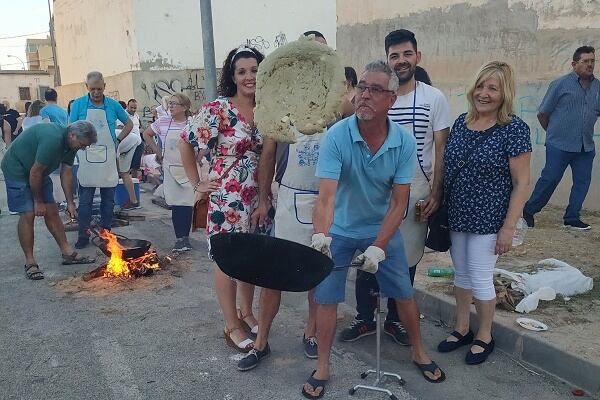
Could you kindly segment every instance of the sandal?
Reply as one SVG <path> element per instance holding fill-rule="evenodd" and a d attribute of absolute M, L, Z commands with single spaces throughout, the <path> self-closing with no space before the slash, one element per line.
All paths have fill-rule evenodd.
<path fill-rule="evenodd" d="M 444 371 L 440 369 L 432 359 L 431 363 L 427 364 L 421 364 L 414 361 L 413 362 L 419 369 L 421 372 L 423 376 L 428 382 L 435 383 L 440 383 L 444 381 L 446 377 Z M 425 372 L 429 372 L 433 374 L 435 374 L 435 370 L 438 369 L 438 367 L 441 373 L 440 377 L 437 379 L 433 379 L 429 377 L 425 374 Z"/>
<path fill-rule="evenodd" d="M 446 339 L 439 343 L 437 348 L 439 352 L 444 353 L 453 351 L 464 345 L 470 344 L 474 338 L 474 334 L 470 329 L 464 336 L 457 331 L 453 331 L 450 335 L 456 338 L 458 341 L 449 341 Z"/>
<path fill-rule="evenodd" d="M 233 328 L 224 330 L 224 334 L 226 342 L 228 345 L 243 353 L 247 353 L 254 348 L 254 341 L 250 339 L 246 339 L 240 342 L 241 343 L 236 343 L 231 337 L 231 333 L 236 330 L 243 330 L 241 326 L 238 326 Z"/>
<path fill-rule="evenodd" d="M 82 256 L 78 255 L 78 253 L 74 251 L 71 255 L 62 255 L 63 260 L 61 265 L 89 264 L 94 263 L 97 259 L 86 256 Z"/>
<path fill-rule="evenodd" d="M 34 280 L 39 280 L 44 279 L 44 277 L 43 273 L 37 264 L 33 263 L 35 264 L 28 264 L 24 266 L 25 270 L 26 277 L 29 279 Z"/>
<path fill-rule="evenodd" d="M 307 380 L 305 384 L 302 389 L 302 394 L 305 398 L 312 399 L 317 399 L 323 397 L 325 390 L 325 386 L 328 380 L 326 379 L 318 379 L 314 378 L 314 374 L 317 373 L 315 369 L 311 374 L 311 375 Z M 307 392 L 305 387 L 307 383 L 309 385 L 314 389 L 311 391 L 316 392 L 320 388 L 321 388 L 320 392 L 316 395 Z"/>
<path fill-rule="evenodd" d="M 493 337 L 489 343 L 484 342 L 481 340 L 474 340 L 472 345 L 474 346 L 476 345 L 482 347 L 484 351 L 477 353 L 473 353 L 471 348 L 467 353 L 465 360 L 467 364 L 472 365 L 476 365 L 485 362 L 488 357 L 493 351 L 495 346 L 495 342 Z"/>
<path fill-rule="evenodd" d="M 258 324 L 257 324 L 251 327 L 249 323 L 245 321 L 246 318 L 250 318 L 251 316 L 254 320 L 255 318 L 252 313 L 252 312 L 248 314 L 244 315 L 242 315 L 242 313 L 240 309 L 238 309 L 238 318 L 243 325 L 244 328 L 249 335 L 253 340 L 255 340 L 257 336 L 259 327 Z"/>

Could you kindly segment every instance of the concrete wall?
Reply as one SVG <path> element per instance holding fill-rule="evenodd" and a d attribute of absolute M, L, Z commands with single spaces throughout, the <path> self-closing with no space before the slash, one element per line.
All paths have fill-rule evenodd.
<path fill-rule="evenodd" d="M 57 54 L 60 65 L 62 85 L 66 85 L 81 82 L 90 70 L 100 70 L 106 77 L 137 69 L 139 64 L 132 0 L 96 0 L 92 1 L 70 0 L 54 0 L 54 14 Z"/>
<path fill-rule="evenodd" d="M 24 104 L 26 100 L 20 100 L 19 93 L 19 87 L 29 87 L 31 97 L 31 101 L 40 99 L 39 92 L 39 86 L 46 86 L 51 87 L 53 83 L 53 77 L 45 72 L 39 71 L 0 71 L 0 101 L 8 100 L 13 108 L 24 113 Z"/>
<path fill-rule="evenodd" d="M 195 110 L 207 100 L 204 93 L 204 79 L 203 70 L 195 69 L 186 69 L 188 70 L 166 71 L 138 71 L 133 73 L 133 79 L 132 84 L 134 96 L 138 101 L 138 112 L 144 125 L 151 120 L 152 116 L 151 108 L 160 105 L 163 97 L 171 95 L 178 92 L 186 94 L 190 99 L 192 103 L 192 109 Z"/>
<path fill-rule="evenodd" d="M 454 117 L 466 110 L 466 92 L 479 67 L 486 62 L 495 59 L 509 62 L 516 70 L 518 83 L 515 112 L 530 125 L 534 150 L 532 164 L 532 176 L 535 183 L 545 162 L 545 133 L 536 119 L 537 109 L 551 80 L 571 71 L 570 62 L 573 51 L 579 46 L 589 44 L 600 49 L 600 5 L 595 2 L 585 2 L 578 0 L 549 1 L 538 0 L 516 1 L 499 0 L 479 1 L 437 0 L 404 1 L 380 0 L 375 2 L 358 0 L 337 0 L 338 25 L 337 36 L 337 49 L 345 64 L 353 66 L 359 71 L 368 61 L 385 57 L 383 41 L 386 34 L 395 29 L 405 28 L 414 31 L 423 55 L 421 65 L 428 71 L 435 86 L 443 90 L 449 100 Z M 600 210 L 600 203 L 592 200 L 600 198 L 600 173 L 594 173 L 592 185 L 584 206 L 589 209 Z M 569 170 L 551 201 L 562 206 L 567 202 L 571 184 Z M 600 138 L 600 124 L 596 124 L 595 136 Z M 594 171 L 598 170 L 600 162 L 596 157 Z"/>

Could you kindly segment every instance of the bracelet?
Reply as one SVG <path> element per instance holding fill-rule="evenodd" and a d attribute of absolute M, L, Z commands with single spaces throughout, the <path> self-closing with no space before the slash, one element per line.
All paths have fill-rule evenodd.
<path fill-rule="evenodd" d="M 193 187 L 193 192 L 197 192 L 198 187 L 201 185 L 201 181 L 197 182 Z"/>

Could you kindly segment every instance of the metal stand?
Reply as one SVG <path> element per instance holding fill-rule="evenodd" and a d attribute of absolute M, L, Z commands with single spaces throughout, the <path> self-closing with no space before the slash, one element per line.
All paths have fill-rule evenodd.
<path fill-rule="evenodd" d="M 396 378 L 401 386 L 402 386 L 406 383 L 400 375 L 392 373 L 381 371 L 380 363 L 381 331 L 382 326 L 381 323 L 381 316 L 383 312 L 381 308 L 381 298 L 380 293 L 371 292 L 371 295 L 376 297 L 376 370 L 370 369 L 360 374 L 362 380 L 372 373 L 376 373 L 376 378 L 372 385 L 364 385 L 360 384 L 353 387 L 349 390 L 349 395 L 354 395 L 358 389 L 363 389 L 369 391 L 381 392 L 387 394 L 391 400 L 397 400 L 397 397 L 389 390 L 382 387 L 385 379 L 381 378 L 390 377 Z"/>

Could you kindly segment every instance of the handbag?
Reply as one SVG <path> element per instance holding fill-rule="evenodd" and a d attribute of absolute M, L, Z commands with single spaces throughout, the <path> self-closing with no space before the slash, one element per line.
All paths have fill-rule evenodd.
<path fill-rule="evenodd" d="M 192 231 L 194 232 L 199 229 L 207 227 L 207 221 L 208 209 L 209 195 L 207 194 L 206 196 L 196 201 L 193 208 L 192 223 Z M 230 171 L 240 162 L 244 155 L 244 154 L 237 156 L 235 161 L 226 169 L 220 177 L 214 180 L 219 180 L 227 177 Z"/>
<path fill-rule="evenodd" d="M 451 246 L 448 211 L 450 195 L 452 190 L 452 186 L 459 174 L 468 162 L 474 152 L 493 132 L 496 127 L 496 124 L 486 130 L 477 140 L 473 146 L 466 153 L 463 159 L 458 162 L 458 168 L 448 182 L 447 190 L 444 189 L 443 200 L 441 205 L 434 215 L 429 218 L 428 225 L 428 234 L 425 243 L 426 247 L 439 252 L 447 252 Z"/>

